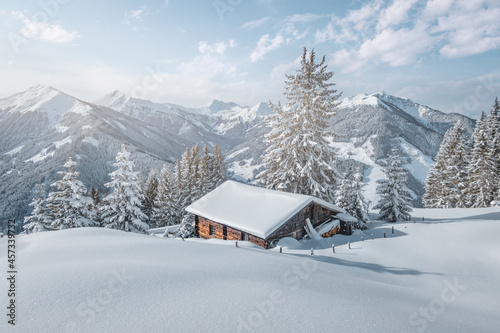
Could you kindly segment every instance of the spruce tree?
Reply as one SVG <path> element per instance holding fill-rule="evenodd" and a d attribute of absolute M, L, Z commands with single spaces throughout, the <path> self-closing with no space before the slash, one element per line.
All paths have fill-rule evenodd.
<path fill-rule="evenodd" d="M 491 158 L 494 164 L 494 169 L 495 177 L 493 181 L 494 190 L 494 196 L 497 201 L 500 201 L 500 104 L 497 97 L 495 100 L 489 116 L 488 117 L 488 136 L 490 140 L 490 152 Z"/>
<path fill-rule="evenodd" d="M 162 169 L 160 173 L 158 184 L 158 190 L 156 198 L 155 205 L 157 209 L 155 217 L 157 227 L 161 227 L 163 226 L 177 224 L 179 219 L 178 216 L 178 210 L 176 205 L 175 186 L 175 182 L 171 173 L 168 166 L 165 164 Z"/>
<path fill-rule="evenodd" d="M 357 218 L 360 223 L 360 227 L 363 229 L 365 226 L 365 224 L 369 222 L 368 209 L 368 205 L 364 197 L 362 188 L 363 186 L 363 175 L 361 170 L 361 166 L 358 167 L 352 181 L 352 202 L 353 200 L 352 209 L 350 213 L 352 216 Z"/>
<path fill-rule="evenodd" d="M 442 176 L 445 195 L 442 202 L 443 208 L 465 208 L 467 204 L 466 194 L 468 178 L 467 173 L 467 162 L 468 153 L 465 138 L 466 129 L 462 123 L 458 122 L 450 131 L 450 136 L 447 149 L 447 156 Z"/>
<path fill-rule="evenodd" d="M 213 165 L 213 169 L 212 188 L 216 188 L 217 187 L 227 180 L 227 167 L 224 154 L 222 152 L 221 147 L 216 144 L 214 147 Z"/>
<path fill-rule="evenodd" d="M 128 232 L 145 233 L 149 230 L 149 226 L 146 222 L 147 216 L 142 212 L 141 208 L 144 197 L 138 184 L 138 173 L 133 171 L 134 164 L 130 159 L 130 154 L 127 150 L 125 144 L 121 144 L 121 150 L 116 157 L 117 162 L 113 164 L 117 169 L 110 174 L 111 182 L 105 184 L 105 186 L 111 188 L 112 192 L 103 199 L 104 204 L 101 209 L 102 214 L 103 224 L 108 228 L 123 230 Z"/>
<path fill-rule="evenodd" d="M 348 178 L 346 173 L 344 173 L 336 192 L 336 197 L 335 204 L 344 209 L 348 214 L 353 210 L 353 206 L 352 185 L 352 181 Z"/>
<path fill-rule="evenodd" d="M 27 233 L 32 232 L 37 232 L 42 231 L 53 230 L 51 226 L 51 221 L 48 216 L 48 209 L 46 206 L 46 202 L 43 197 L 43 189 L 40 183 L 36 187 L 36 194 L 31 203 L 29 204 L 33 209 L 30 215 L 24 218 L 24 228 Z"/>
<path fill-rule="evenodd" d="M 89 193 L 91 201 L 91 203 L 89 209 L 89 218 L 96 222 L 100 225 L 101 220 L 100 213 L 101 200 L 101 196 L 99 190 L 93 186 L 92 186 L 90 191 Z"/>
<path fill-rule="evenodd" d="M 333 89 L 334 83 L 329 82 L 334 73 L 327 71 L 325 56 L 320 63 L 316 63 L 314 50 L 308 55 L 305 48 L 301 60 L 301 67 L 295 75 L 288 75 L 285 84 L 285 95 L 288 101 L 285 106 L 269 104 L 275 113 L 270 119 L 269 124 L 273 130 L 266 136 L 267 147 L 264 158 L 265 171 L 259 175 L 259 179 L 266 184 L 268 188 L 275 189 L 282 183 L 287 187 L 285 191 L 315 196 L 333 202 L 335 198 L 334 188 L 340 176 L 334 167 L 335 155 L 327 140 L 327 136 L 334 136 L 327 131 L 331 119 L 336 113 L 336 108 L 340 105 L 337 101 L 341 94 L 336 94 L 337 90 Z"/>
<path fill-rule="evenodd" d="M 411 199 L 408 192 L 403 187 L 406 181 L 406 172 L 401 166 L 401 161 L 395 149 L 392 149 L 392 152 L 387 161 L 387 165 L 383 169 L 386 179 L 377 180 L 378 185 L 376 189 L 377 194 L 380 195 L 380 199 L 374 209 L 379 209 L 380 219 L 389 222 L 405 221 L 411 219 Z"/>
<path fill-rule="evenodd" d="M 425 193 L 423 197 L 423 203 L 426 208 L 445 208 L 466 207 L 467 177 L 467 166 L 468 148 L 465 139 L 465 128 L 460 122 L 446 132 L 436 157 L 436 161 L 428 173 L 425 185 Z"/>
<path fill-rule="evenodd" d="M 495 163 L 493 158 L 491 142 L 489 136 L 488 124 L 484 112 L 477 122 L 473 136 L 473 148 L 471 153 L 469 165 L 467 169 L 468 175 L 468 206 L 474 208 L 489 207 L 495 198 L 495 189 L 497 184 L 495 184 L 496 174 Z"/>
<path fill-rule="evenodd" d="M 158 188 L 159 184 L 157 171 L 156 169 L 152 169 L 144 186 L 143 192 L 144 198 L 142 205 L 143 207 L 143 212 L 145 213 L 149 220 L 154 219 L 156 212 L 157 208 L 155 204 L 156 198 L 158 194 Z M 154 221 L 150 221 L 150 227 L 156 227 L 156 223 Z"/>
<path fill-rule="evenodd" d="M 97 225 L 97 223 L 87 218 L 89 215 L 88 208 L 91 204 L 91 199 L 86 196 L 87 191 L 82 182 L 78 179 L 79 173 L 75 170 L 77 163 L 70 157 L 63 166 L 69 170 L 57 172 L 62 175 L 62 179 L 55 182 L 50 186 L 56 187 L 58 191 L 50 192 L 46 201 L 50 214 L 53 218 L 51 228 L 60 230 L 71 228 L 91 226 Z"/>

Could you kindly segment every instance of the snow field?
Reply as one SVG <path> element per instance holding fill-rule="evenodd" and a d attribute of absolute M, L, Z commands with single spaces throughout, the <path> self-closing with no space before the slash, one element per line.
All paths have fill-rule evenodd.
<path fill-rule="evenodd" d="M 2 332 L 327 332 L 497 332 L 500 291 L 498 284 L 500 276 L 500 208 L 443 210 L 415 209 L 416 222 L 395 223 L 395 235 L 391 234 L 392 224 L 374 223 L 369 230 L 349 236 L 335 235 L 322 248 L 312 241 L 284 241 L 283 254 L 277 248 L 266 251 L 246 242 L 239 242 L 238 249 L 231 241 L 191 239 L 185 241 L 136 234 L 100 228 L 83 228 L 18 236 L 18 324 L 13 328 L 2 319 L 0 326 Z M 0 270 L 6 271 L 6 238 L 0 240 Z M 7 281 L 2 279 L 0 290 L 7 290 Z M 335 244 L 336 254 L 332 254 L 331 242 Z M 1 292 L 0 301 L 5 302 L 6 296 Z M 313 256 L 309 255 L 311 247 L 315 247 Z"/>

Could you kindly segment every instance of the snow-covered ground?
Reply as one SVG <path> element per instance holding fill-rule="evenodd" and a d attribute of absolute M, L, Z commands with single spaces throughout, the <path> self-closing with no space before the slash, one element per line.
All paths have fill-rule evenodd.
<path fill-rule="evenodd" d="M 313 241 L 299 243 L 292 239 L 285 240 L 282 255 L 278 248 L 266 250 L 242 241 L 238 249 L 233 242 L 194 239 L 185 241 L 133 234 L 109 229 L 87 228 L 18 236 L 17 322 L 15 328 L 7 324 L 6 238 L 0 239 L 0 268 L 4 275 L 0 284 L 0 301 L 3 313 L 0 322 L 0 332 L 483 332 L 499 332 L 498 310 L 500 306 L 500 208 L 489 209 L 414 210 L 417 223 L 396 223 L 393 235 L 390 224 L 374 223 L 371 229 L 348 236 L 336 235 L 321 247 Z M 336 255 L 332 253 L 331 241 L 335 244 Z M 314 246 L 314 256 L 309 255 Z"/>

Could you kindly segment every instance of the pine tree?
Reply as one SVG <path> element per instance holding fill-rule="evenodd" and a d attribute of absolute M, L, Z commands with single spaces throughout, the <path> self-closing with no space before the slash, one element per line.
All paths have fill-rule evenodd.
<path fill-rule="evenodd" d="M 336 192 L 336 199 L 335 204 L 344 209 L 349 214 L 353 209 L 352 185 L 352 181 L 348 178 L 346 173 L 344 173 Z"/>
<path fill-rule="evenodd" d="M 267 147 L 264 158 L 265 171 L 257 177 L 266 184 L 268 188 L 275 189 L 282 184 L 287 187 L 285 191 L 315 196 L 333 202 L 335 197 L 334 188 L 340 176 L 334 167 L 335 155 L 332 149 L 328 144 L 326 137 L 333 134 L 328 132 L 329 121 L 335 115 L 338 104 L 337 100 L 341 94 L 336 94 L 337 90 L 333 89 L 334 83 L 327 82 L 333 77 L 334 72 L 328 72 L 325 57 L 319 63 L 315 63 L 315 51 L 310 52 L 309 57 L 305 48 L 301 60 L 301 67 L 295 75 L 287 75 L 285 90 L 285 95 L 288 101 L 285 107 L 269 103 L 275 114 L 270 117 L 269 124 L 273 130 L 266 136 Z"/>
<path fill-rule="evenodd" d="M 447 149 L 447 156 L 445 162 L 445 167 L 442 173 L 444 190 L 445 195 L 442 199 L 443 208 L 465 208 L 467 203 L 465 199 L 468 179 L 467 174 L 467 157 L 468 153 L 465 138 L 466 129 L 462 123 L 460 121 L 449 131 L 450 133 Z"/>
<path fill-rule="evenodd" d="M 205 173 L 204 177 L 205 177 L 204 183 L 202 186 L 204 194 L 208 193 L 213 190 L 217 186 L 214 183 L 215 176 L 214 175 L 214 158 L 213 154 L 209 151 L 208 145 L 205 145 L 203 149 L 203 155 L 204 165 L 202 165 L 202 161 L 200 161 L 200 168 L 205 169 L 202 171 L 200 171 Z"/>
<path fill-rule="evenodd" d="M 126 149 L 125 144 L 122 144 L 121 149 L 116 158 L 117 162 L 113 164 L 117 169 L 110 174 L 111 182 L 105 184 L 105 186 L 111 188 L 112 192 L 103 199 L 104 204 L 101 209 L 103 221 L 105 227 L 139 233 L 145 233 L 149 230 L 149 225 L 143 221 L 147 221 L 147 217 L 141 210 L 141 204 L 144 198 L 138 183 L 138 173 L 133 171 L 134 164 L 130 159 L 130 154 Z"/>
<path fill-rule="evenodd" d="M 63 166 L 69 170 L 57 172 L 64 177 L 50 185 L 56 187 L 59 191 L 50 192 L 46 201 L 50 214 L 53 218 L 51 228 L 60 230 L 70 228 L 94 226 L 98 223 L 87 218 L 88 214 L 88 206 L 92 204 L 90 198 L 86 197 L 87 190 L 81 181 L 78 180 L 79 172 L 75 171 L 77 163 L 70 158 Z"/>
<path fill-rule="evenodd" d="M 423 202 L 426 208 L 446 208 L 465 207 L 466 203 L 467 181 L 467 174 L 466 170 L 467 166 L 468 148 L 465 141 L 465 127 L 460 122 L 446 132 L 436 157 L 436 161 L 428 173 L 425 185 L 425 193 L 423 197 Z"/>
<path fill-rule="evenodd" d="M 500 199 L 500 104 L 497 97 L 495 100 L 489 116 L 488 117 L 488 136 L 490 140 L 490 150 L 491 158 L 494 164 L 494 169 L 495 177 L 493 181 L 494 191 L 494 196 L 498 202 Z"/>
<path fill-rule="evenodd" d="M 349 212 L 352 216 L 357 218 L 360 223 L 361 228 L 364 229 L 366 223 L 370 221 L 368 214 L 368 204 L 365 199 L 363 193 L 362 186 L 363 188 L 363 175 L 359 165 L 356 172 L 354 175 L 352 183 L 352 197 L 353 205 L 352 211 Z"/>
<path fill-rule="evenodd" d="M 213 189 L 217 187 L 223 183 L 227 178 L 227 166 L 225 161 L 225 157 L 222 152 L 221 147 L 216 144 L 214 147 L 214 151 L 212 168 L 212 172 L 211 183 L 209 187 Z"/>
<path fill-rule="evenodd" d="M 380 219 L 389 222 L 396 222 L 402 220 L 410 220 L 411 218 L 410 212 L 412 211 L 411 206 L 411 199 L 408 192 L 403 187 L 406 181 L 406 172 L 401 166 L 401 161 L 395 149 L 392 149 L 392 153 L 387 160 L 387 164 L 383 169 L 386 179 L 377 180 L 378 185 L 376 191 L 380 195 L 380 199 L 374 209 L 379 209 Z"/>
<path fill-rule="evenodd" d="M 469 179 L 468 188 L 468 206 L 474 208 L 489 207 L 494 199 L 496 186 L 495 181 L 496 176 L 495 171 L 495 163 L 493 158 L 491 142 L 489 139 L 489 132 L 485 114 L 483 113 L 477 122 L 473 136 L 473 148 L 471 153 L 470 162 L 467 170 Z"/>
<path fill-rule="evenodd" d="M 157 209 L 155 217 L 157 223 L 156 226 L 159 227 L 170 225 L 177 224 L 179 219 L 178 214 L 178 210 L 176 205 L 175 186 L 175 182 L 171 173 L 167 165 L 165 164 L 160 173 L 158 185 L 158 193 L 156 197 L 155 205 Z"/>
<path fill-rule="evenodd" d="M 29 205 L 33 207 L 32 214 L 24 218 L 24 228 L 27 233 L 32 232 L 37 232 L 42 231 L 53 230 L 51 226 L 51 221 L 48 217 L 48 209 L 46 206 L 46 202 L 43 197 L 43 189 L 40 183 L 36 187 L 37 194 Z"/>
<path fill-rule="evenodd" d="M 90 192 L 90 197 L 92 201 L 94 206 L 98 207 L 100 205 L 101 201 L 101 196 L 98 189 L 97 189 L 93 186 L 92 185 Z"/>
<path fill-rule="evenodd" d="M 157 208 L 155 204 L 156 198 L 158 194 L 158 188 L 159 184 L 157 171 L 156 169 L 152 169 L 145 184 L 143 189 L 144 199 L 142 204 L 143 208 L 143 212 L 147 215 L 149 220 L 155 217 Z M 150 225 L 155 226 L 156 223 L 150 221 Z"/>
<path fill-rule="evenodd" d="M 93 186 L 92 185 L 90 192 L 89 191 L 90 198 L 92 202 L 89 207 L 89 218 L 96 222 L 100 225 L 101 220 L 100 213 L 101 200 L 101 196 L 99 190 Z"/>

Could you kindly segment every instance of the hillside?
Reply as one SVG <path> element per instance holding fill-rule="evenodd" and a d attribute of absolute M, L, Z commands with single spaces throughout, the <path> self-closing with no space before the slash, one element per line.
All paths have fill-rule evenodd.
<path fill-rule="evenodd" d="M 390 232 L 392 225 L 375 223 L 370 229 L 351 236 L 335 236 L 330 239 L 336 246 L 336 255 L 327 244 L 323 250 L 315 243 L 295 243 L 288 241 L 281 255 L 278 249 L 266 250 L 241 242 L 237 249 L 233 242 L 190 239 L 185 241 L 138 235 L 115 230 L 87 228 L 18 236 L 18 271 L 17 323 L 15 327 L 8 327 L 5 319 L 0 322 L 1 332 L 246 332 L 451 332 L 497 332 L 500 267 L 500 209 L 415 210 L 416 223 L 397 223 L 394 236 Z M 0 252 L 0 268 L 6 272 L 6 250 Z M 0 238 L 0 248 L 7 249 L 6 238 Z M 0 288 L 7 291 L 7 280 L 2 278 Z M 310 256 L 310 247 L 315 247 L 315 256 Z M 346 242 L 352 242 L 350 251 Z"/>

